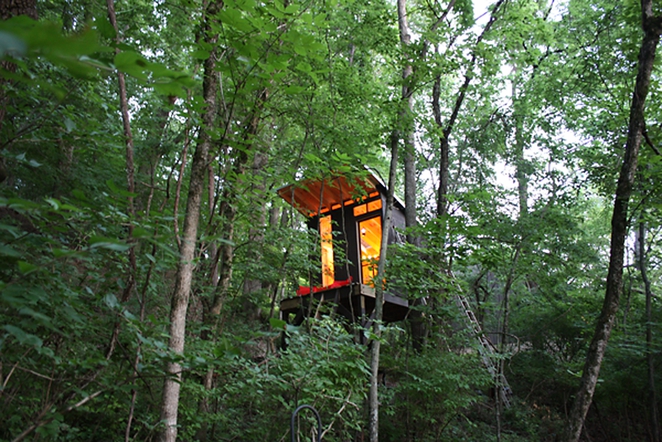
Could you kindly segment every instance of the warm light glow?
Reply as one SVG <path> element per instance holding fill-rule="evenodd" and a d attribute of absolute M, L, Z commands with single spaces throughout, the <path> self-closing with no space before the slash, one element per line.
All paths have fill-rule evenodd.
<path fill-rule="evenodd" d="M 378 210 L 382 208 L 382 203 L 381 199 L 376 199 L 378 200 L 371 201 L 365 204 L 357 205 L 359 206 L 354 207 L 353 212 L 355 217 L 374 211 Z"/>
<path fill-rule="evenodd" d="M 373 279 L 377 276 L 377 267 L 381 246 L 381 238 L 382 232 L 381 217 L 377 216 L 359 222 L 361 263 L 361 271 L 362 283 L 368 285 L 374 285 Z"/>
<path fill-rule="evenodd" d="M 373 201 L 367 203 L 367 211 L 370 212 L 375 211 L 382 208 L 382 200 L 380 199 Z"/>
<path fill-rule="evenodd" d="M 332 229 L 331 216 L 320 217 L 319 224 L 321 243 L 322 275 L 322 285 L 326 287 L 334 283 L 334 262 L 332 238 Z"/>
<path fill-rule="evenodd" d="M 353 212 L 355 217 L 362 215 L 366 213 L 367 213 L 367 205 L 365 204 L 364 204 L 354 207 Z"/>

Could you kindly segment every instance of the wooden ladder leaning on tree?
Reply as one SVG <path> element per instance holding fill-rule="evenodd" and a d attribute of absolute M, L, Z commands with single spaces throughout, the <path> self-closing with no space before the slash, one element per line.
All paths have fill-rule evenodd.
<path fill-rule="evenodd" d="M 463 314 L 471 331 L 479 343 L 478 350 L 483 364 L 490 374 L 495 384 L 495 394 L 497 398 L 505 408 L 510 408 L 510 400 L 511 390 L 506 378 L 495 361 L 495 356 L 497 351 L 492 343 L 488 339 L 474 313 L 469 302 L 458 284 L 454 282 L 455 294 L 455 300 L 458 307 Z M 452 271 L 449 275 L 452 281 L 456 281 Z"/>

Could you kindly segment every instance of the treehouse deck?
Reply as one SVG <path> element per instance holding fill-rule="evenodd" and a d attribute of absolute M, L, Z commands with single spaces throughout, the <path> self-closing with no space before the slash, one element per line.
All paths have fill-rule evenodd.
<path fill-rule="evenodd" d="M 375 289 L 368 285 L 357 283 L 336 287 L 319 288 L 313 292 L 312 299 L 318 302 L 311 304 L 311 293 L 282 300 L 280 305 L 281 319 L 294 325 L 299 325 L 307 315 L 313 316 L 318 312 L 333 312 L 342 316 L 350 322 L 356 322 L 365 327 L 370 326 L 374 318 L 375 298 Z M 407 315 L 409 308 L 407 299 L 384 292 L 383 321 L 392 322 L 403 320 Z"/>

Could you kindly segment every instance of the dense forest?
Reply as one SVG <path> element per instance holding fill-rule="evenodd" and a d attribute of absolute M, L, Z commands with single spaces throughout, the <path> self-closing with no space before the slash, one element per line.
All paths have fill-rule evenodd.
<path fill-rule="evenodd" d="M 291 440 L 358 441 L 661 441 L 659 407 L 662 365 L 662 181 L 662 76 L 655 59 L 662 27 L 662 4 L 648 0 L 369 0 L 1 0 L 0 15 L 0 440 L 161 441 L 282 441 Z M 341 269 L 359 265 L 336 221 L 322 228 L 322 207 L 305 212 L 278 190 L 297 183 L 332 183 L 342 177 L 343 183 L 380 182 L 379 219 L 378 254 L 363 264 L 375 310 L 344 315 L 310 286 L 336 287 Z M 386 298 L 395 288 L 408 307 L 403 317 L 388 317 Z M 285 312 L 280 306 L 290 299 L 306 301 L 303 317 Z M 300 411 L 291 437 L 291 413 L 305 403 L 320 411 L 321 431 L 310 409 Z M 354 192 L 347 201 L 357 205 L 371 196 Z M 324 262 L 331 241 L 336 255 Z"/>

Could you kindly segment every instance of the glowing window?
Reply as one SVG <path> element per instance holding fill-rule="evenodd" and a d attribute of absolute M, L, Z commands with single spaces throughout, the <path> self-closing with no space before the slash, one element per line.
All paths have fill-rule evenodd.
<path fill-rule="evenodd" d="M 319 223 L 321 242 L 322 280 L 322 285 L 326 287 L 332 285 L 334 282 L 334 262 L 332 238 L 332 229 L 331 216 L 320 217 Z"/>
<path fill-rule="evenodd" d="M 380 198 L 376 200 L 372 201 L 365 204 L 357 205 L 359 206 L 354 207 L 353 212 L 355 217 L 374 211 L 378 210 L 382 208 L 382 202 Z"/>
<path fill-rule="evenodd" d="M 367 208 L 368 212 L 371 212 L 382 208 L 382 203 L 381 199 L 377 199 L 379 200 L 372 201 L 367 203 Z"/>
<path fill-rule="evenodd" d="M 365 204 L 361 204 L 363 205 L 356 206 L 353 210 L 354 216 L 359 216 L 364 214 L 367 213 L 367 205 Z"/>
<path fill-rule="evenodd" d="M 382 232 L 381 217 L 379 216 L 358 222 L 360 241 L 361 275 L 363 284 L 375 286 L 373 280 L 377 274 L 377 267 L 381 246 L 381 238 Z"/>

